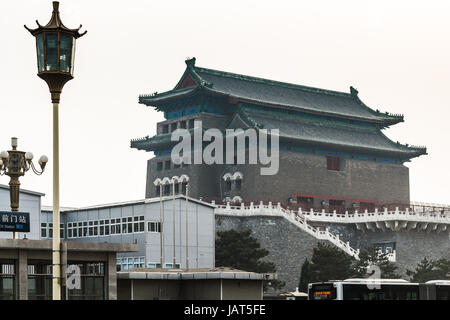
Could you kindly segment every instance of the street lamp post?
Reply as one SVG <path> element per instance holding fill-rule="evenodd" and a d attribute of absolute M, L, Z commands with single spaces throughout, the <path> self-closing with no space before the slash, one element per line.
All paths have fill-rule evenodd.
<path fill-rule="evenodd" d="M 75 41 L 87 32 L 79 33 L 81 26 L 77 29 L 70 29 L 64 26 L 60 18 L 59 11 L 59 2 L 54 1 L 52 16 L 47 25 L 43 26 L 36 21 L 38 28 L 32 29 L 25 27 L 36 39 L 38 76 L 44 80 L 48 85 L 53 106 L 53 226 L 54 230 L 53 235 L 53 253 L 52 262 L 53 266 L 52 270 L 53 276 L 52 288 L 53 294 L 53 300 L 61 300 L 61 285 L 60 280 L 61 276 L 60 263 L 60 215 L 59 192 L 59 111 L 58 113 L 61 92 L 65 84 L 73 78 L 75 47 Z"/>
<path fill-rule="evenodd" d="M 0 154 L 0 175 L 6 175 L 10 177 L 9 187 L 10 185 L 10 204 L 12 212 L 17 212 L 19 208 L 20 185 L 19 178 L 22 176 L 31 168 L 35 174 L 40 175 L 44 172 L 45 166 L 48 161 L 48 157 L 44 155 L 40 157 L 38 162 L 42 171 L 37 170 L 33 162 L 32 163 L 33 155 L 31 152 L 26 152 L 17 150 L 18 140 L 16 137 L 12 137 L 11 142 L 12 150 L 6 151 L 2 151 Z M 13 239 L 16 239 L 16 232 L 13 232 Z"/>

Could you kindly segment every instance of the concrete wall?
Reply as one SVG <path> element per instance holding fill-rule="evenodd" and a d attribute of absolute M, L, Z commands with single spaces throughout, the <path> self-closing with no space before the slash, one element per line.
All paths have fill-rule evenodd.
<path fill-rule="evenodd" d="M 306 233 L 302 231 L 282 217 L 257 217 L 259 216 L 243 217 L 216 216 L 216 227 L 217 231 L 229 230 L 232 229 L 240 231 L 248 229 L 252 230 L 252 237 L 256 238 L 264 249 L 268 250 L 269 254 L 265 259 L 276 264 L 277 273 L 277 279 L 287 284 L 280 291 L 294 291 L 298 285 L 300 277 L 301 266 L 306 258 L 310 259 L 312 257 L 313 249 L 317 244 L 318 240 Z"/>
<path fill-rule="evenodd" d="M 235 217 L 216 215 L 216 231 L 235 229 L 233 230 L 243 230 L 248 229 L 252 230 L 252 236 L 258 240 L 262 247 L 270 252 L 266 259 L 276 264 L 277 270 L 277 276 L 279 280 L 286 282 L 286 286 L 280 291 L 294 291 L 299 282 L 301 267 L 305 258 L 311 259 L 313 250 L 319 241 L 302 231 L 281 217 Z M 448 231 L 439 233 L 413 230 L 409 231 L 401 230 L 397 232 L 387 231 L 364 232 L 357 230 L 355 224 L 322 224 L 327 226 L 332 233 L 340 236 L 343 241 L 349 241 L 353 248 L 362 250 L 375 244 L 390 242 L 395 243 L 397 273 L 403 278 L 407 280 L 406 269 L 414 270 L 417 264 L 425 257 L 432 259 L 446 258 L 450 260 L 450 237 Z"/>
<path fill-rule="evenodd" d="M 263 282 L 261 281 L 250 281 L 232 280 L 227 281 L 222 281 L 222 300 L 262 300 L 262 290 L 263 290 L 262 286 Z"/>
<path fill-rule="evenodd" d="M 118 279 L 118 300 L 152 300 L 156 299 L 163 300 L 249 300 L 260 300 L 262 297 L 262 281 L 258 280 L 213 279 L 205 280 L 169 280 L 131 279 Z"/>
<path fill-rule="evenodd" d="M 160 204 L 157 198 L 153 201 L 147 203 L 142 202 L 116 206 L 112 205 L 101 208 L 82 209 L 63 213 L 62 218 L 63 223 L 67 226 L 67 222 L 90 221 L 94 220 L 144 216 L 145 226 L 145 231 L 136 233 L 109 235 L 66 239 L 70 241 L 79 241 L 121 243 L 137 243 L 139 247 L 139 252 L 126 253 L 118 254 L 118 258 L 129 257 L 145 257 L 145 267 L 150 263 L 160 263 L 160 233 L 148 231 L 148 221 L 160 222 Z M 215 224 L 214 219 L 214 208 L 188 200 L 188 252 L 190 268 L 210 268 L 214 267 Z M 176 263 L 181 264 L 181 268 L 186 268 L 186 199 L 175 199 L 175 249 Z M 163 230 L 164 263 L 173 263 L 174 252 L 173 203 L 170 199 L 163 202 L 163 215 L 164 219 Z M 51 222 L 51 213 L 43 211 L 41 220 Z"/>
<path fill-rule="evenodd" d="M 397 273 L 407 280 L 406 269 L 414 270 L 417 264 L 425 257 L 429 259 L 436 259 L 445 258 L 450 259 L 450 236 L 448 231 L 439 233 L 435 231 L 428 232 L 415 229 L 408 231 L 403 229 L 396 232 L 389 230 L 384 231 L 377 229 L 374 231 L 364 231 L 357 230 L 355 224 L 325 224 L 333 234 L 338 234 L 343 241 L 349 241 L 352 248 L 360 248 L 360 250 L 373 246 L 374 244 L 391 243 L 395 243 Z"/>

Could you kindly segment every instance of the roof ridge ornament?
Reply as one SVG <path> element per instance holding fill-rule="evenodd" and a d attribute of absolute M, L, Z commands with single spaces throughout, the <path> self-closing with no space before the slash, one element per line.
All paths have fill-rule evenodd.
<path fill-rule="evenodd" d="M 196 58 L 194 57 L 190 58 L 187 58 L 185 61 L 186 65 L 191 68 L 195 67 Z"/>
<path fill-rule="evenodd" d="M 353 96 L 357 96 L 358 94 L 358 90 L 357 90 L 352 86 L 350 86 L 350 94 Z"/>

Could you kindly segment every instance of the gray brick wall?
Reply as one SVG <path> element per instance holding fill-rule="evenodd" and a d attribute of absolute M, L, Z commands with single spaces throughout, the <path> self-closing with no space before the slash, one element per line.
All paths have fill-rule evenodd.
<path fill-rule="evenodd" d="M 242 217 L 216 216 L 216 231 L 221 231 L 233 229 L 241 231 L 248 229 L 252 230 L 252 236 L 258 240 L 262 247 L 269 251 L 269 255 L 265 259 L 275 264 L 277 269 L 277 279 L 287 284 L 280 291 L 294 291 L 298 285 L 300 277 L 301 266 L 306 258 L 311 259 L 313 250 L 319 241 L 298 228 L 283 218 L 281 217 Z"/>
<path fill-rule="evenodd" d="M 314 248 L 319 241 L 281 217 L 264 217 L 260 216 L 242 217 L 236 217 L 216 215 L 216 231 L 233 229 L 238 230 L 251 229 L 252 234 L 269 253 L 266 259 L 274 263 L 277 268 L 277 276 L 279 280 L 286 282 L 286 286 L 281 291 L 295 290 L 299 283 L 301 267 L 306 258 L 311 259 Z M 374 243 L 395 242 L 396 248 L 396 258 L 397 272 L 403 279 L 409 279 L 406 275 L 406 269 L 414 270 L 416 265 L 425 257 L 432 259 L 446 258 L 450 260 L 450 245 L 449 232 L 443 232 L 439 233 L 413 230 L 409 231 L 402 230 L 398 232 L 386 231 L 364 232 L 357 230 L 354 224 L 327 224 L 333 234 L 339 234 L 342 240 L 349 241 L 352 247 L 363 249 L 373 245 Z"/>

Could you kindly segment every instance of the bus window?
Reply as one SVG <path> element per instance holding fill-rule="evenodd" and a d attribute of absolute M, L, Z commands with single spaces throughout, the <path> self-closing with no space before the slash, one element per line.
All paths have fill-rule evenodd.
<path fill-rule="evenodd" d="M 446 285 L 437 285 L 436 288 L 436 300 L 450 300 L 450 286 Z"/>

